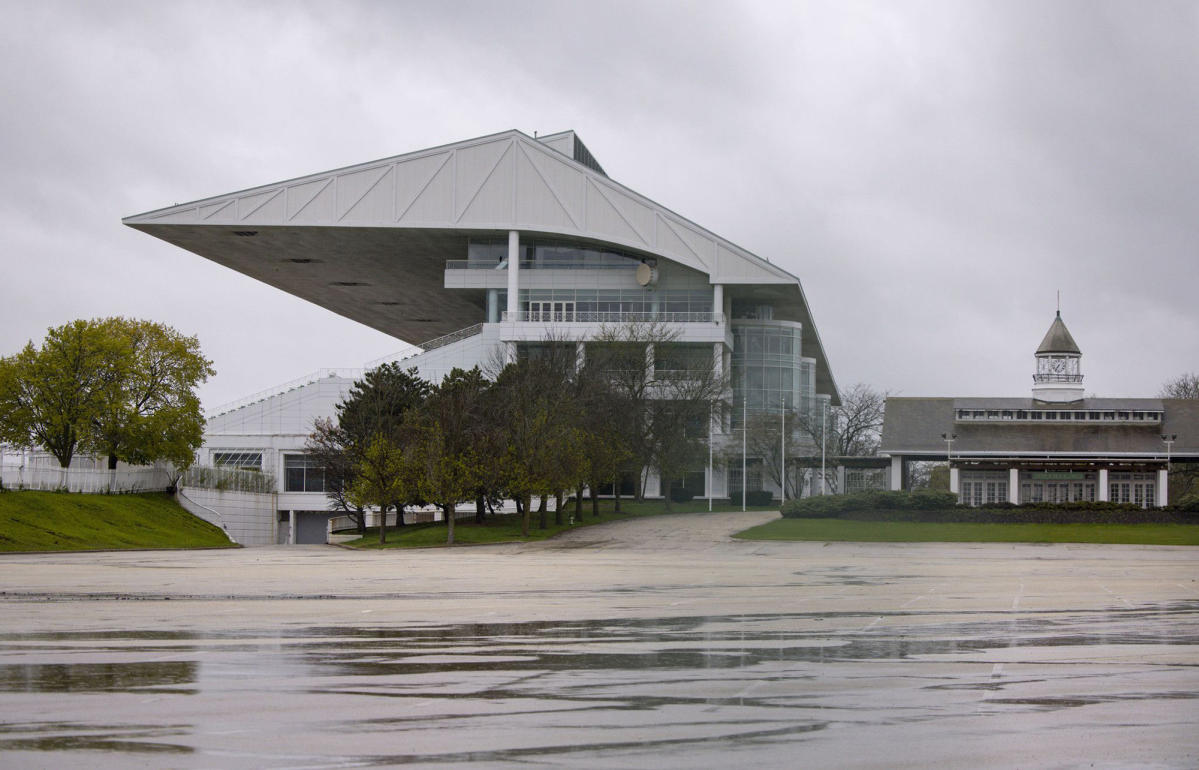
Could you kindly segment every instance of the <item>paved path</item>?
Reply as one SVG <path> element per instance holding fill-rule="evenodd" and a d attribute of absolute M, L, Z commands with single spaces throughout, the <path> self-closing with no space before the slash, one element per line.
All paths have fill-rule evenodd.
<path fill-rule="evenodd" d="M 0 556 L 0 767 L 348 767 L 352 766 L 721 768 L 748 763 L 758 767 L 1199 767 L 1199 548 L 986 544 L 756 543 L 729 539 L 729 534 L 773 516 L 751 513 L 659 517 L 586 528 L 540 544 L 358 553 L 329 547 L 274 547 L 244 550 Z"/>

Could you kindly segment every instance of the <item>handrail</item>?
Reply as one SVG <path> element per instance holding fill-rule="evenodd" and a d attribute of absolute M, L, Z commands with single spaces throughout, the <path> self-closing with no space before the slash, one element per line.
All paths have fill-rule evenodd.
<path fill-rule="evenodd" d="M 432 350 L 448 345 L 461 339 L 465 339 L 481 333 L 483 329 L 484 323 L 478 323 L 425 342 L 418 345 L 418 351 L 403 351 L 395 353 L 367 362 L 366 366 L 368 370 L 387 363 L 402 361 Z"/>
<path fill-rule="evenodd" d="M 591 260 L 551 259 L 520 260 L 519 266 L 520 270 L 557 269 L 635 269 L 643 262 L 627 258 L 618 258 L 611 260 L 599 260 L 592 258 Z M 488 261 L 455 259 L 446 261 L 445 270 L 490 270 L 501 271 L 506 270 L 507 260 L 497 261 Z"/>
<path fill-rule="evenodd" d="M 724 315 L 718 312 L 631 312 L 551 311 L 524 310 L 515 312 L 503 311 L 502 320 L 506 322 L 540 322 L 545 323 L 568 322 L 615 323 L 654 322 L 677 323 L 721 323 Z"/>
<path fill-rule="evenodd" d="M 220 416 L 241 408 L 316 382 L 322 379 L 334 377 L 344 377 L 354 379 L 360 378 L 363 373 L 363 369 L 320 369 L 294 380 L 271 387 L 237 400 L 220 405 L 213 410 L 212 417 Z"/>

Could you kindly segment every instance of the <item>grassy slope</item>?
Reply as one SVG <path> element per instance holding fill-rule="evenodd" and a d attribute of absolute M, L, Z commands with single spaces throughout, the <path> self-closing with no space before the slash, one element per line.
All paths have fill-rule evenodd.
<path fill-rule="evenodd" d="M 612 500 L 601 500 L 599 518 L 592 517 L 590 501 L 585 499 L 581 519 L 574 524 L 554 525 L 554 513 L 548 514 L 550 525 L 547 529 L 538 529 L 538 514 L 534 511 L 531 518 L 530 531 L 527 538 L 521 536 L 520 517 L 514 515 L 489 517 L 484 525 L 475 524 L 473 520 L 457 519 L 455 526 L 455 544 L 472 544 L 544 540 L 566 530 L 594 524 L 626 519 L 668 514 L 662 501 L 649 501 L 642 503 L 622 500 L 620 514 L 613 512 Z M 347 542 L 348 546 L 362 548 L 396 548 L 438 546 L 446 544 L 446 527 L 443 522 L 387 530 L 387 545 L 379 546 L 377 529 L 371 529 L 365 538 Z M 672 513 L 707 512 L 707 501 L 694 501 L 686 503 L 674 503 Z M 739 511 L 741 507 L 714 505 L 713 512 Z M 568 504 L 564 510 L 564 515 L 568 521 L 574 510 L 573 504 Z M 752 510 L 778 510 L 776 506 Z"/>
<path fill-rule="evenodd" d="M 741 539 L 758 540 L 856 541 L 863 542 L 992 542 L 1199 545 L 1199 525 L 1177 524 L 1134 524 L 1130 525 L 1090 524 L 1057 525 L 1043 524 L 939 523 L 861 521 L 837 519 L 780 519 L 736 534 Z"/>
<path fill-rule="evenodd" d="M 229 541 L 219 529 L 191 515 L 166 494 L 95 495 L 26 491 L 0 492 L 0 551 L 56 551 L 102 549 L 181 548 L 229 546 Z"/>

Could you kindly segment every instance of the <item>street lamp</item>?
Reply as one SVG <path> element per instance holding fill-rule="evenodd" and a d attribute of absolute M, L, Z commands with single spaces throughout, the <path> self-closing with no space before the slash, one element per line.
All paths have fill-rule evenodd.
<path fill-rule="evenodd" d="M 1161 439 L 1166 446 L 1167 454 L 1167 470 L 1170 470 L 1171 453 L 1172 445 L 1177 439 L 1177 434 L 1161 434 Z"/>
<path fill-rule="evenodd" d="M 957 439 L 957 435 L 952 433 L 942 433 L 941 436 L 947 445 L 947 461 L 951 461 L 952 442 Z"/>

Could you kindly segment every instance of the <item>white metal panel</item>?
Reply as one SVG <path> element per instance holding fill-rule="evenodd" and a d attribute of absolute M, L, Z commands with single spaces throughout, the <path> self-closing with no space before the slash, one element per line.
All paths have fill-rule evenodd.
<path fill-rule="evenodd" d="M 534 166 L 527 153 L 521 148 L 515 155 L 516 177 L 515 216 L 518 221 L 539 227 L 566 230 L 578 229 L 578 223 L 555 190 L 550 187 L 542 173 Z"/>
<path fill-rule="evenodd" d="M 527 159 L 554 195 L 556 199 L 566 210 L 575 228 L 580 229 L 585 227 L 587 191 L 587 176 L 578 172 L 574 165 L 565 159 L 538 152 L 530 152 L 522 143 L 518 143 L 518 147 L 525 159 Z"/>
<path fill-rule="evenodd" d="M 337 215 L 339 220 L 368 223 L 388 220 L 393 210 L 392 187 L 386 184 L 393 167 L 389 165 L 340 175 L 336 178 L 337 202 Z"/>
<path fill-rule="evenodd" d="M 334 218 L 336 209 L 335 181 L 333 176 L 291 186 L 287 192 L 287 220 L 298 224 L 331 222 Z"/>

